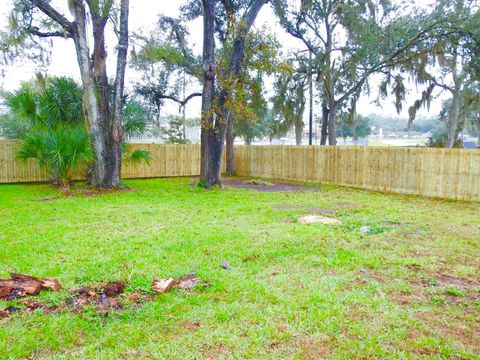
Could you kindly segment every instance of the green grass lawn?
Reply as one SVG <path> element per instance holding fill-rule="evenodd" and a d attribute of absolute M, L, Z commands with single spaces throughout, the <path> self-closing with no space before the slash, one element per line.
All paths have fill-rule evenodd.
<path fill-rule="evenodd" d="M 45 292 L 34 299 L 56 305 L 71 297 L 67 289 L 119 280 L 127 281 L 126 294 L 141 289 L 149 291 L 153 277 L 179 277 L 193 270 L 212 285 L 191 291 L 176 289 L 148 300 L 140 306 L 125 302 L 123 311 L 100 314 L 88 307 L 78 312 L 67 309 L 45 314 L 42 310 L 16 313 L 0 321 L 0 358 L 169 358 L 173 359 L 230 358 L 306 359 L 333 358 L 480 358 L 480 204 L 386 194 L 323 185 L 318 191 L 264 192 L 231 188 L 207 191 L 189 185 L 192 179 L 127 180 L 133 191 L 90 197 L 62 197 L 49 185 L 0 185 L 0 277 L 5 278 L 12 271 L 43 277 L 57 277 L 65 287 L 59 293 Z M 344 225 L 298 224 L 298 216 L 325 213 L 342 221 Z M 21 301 L 0 302 L 0 311 Z M 226 260 L 233 270 L 224 270 L 218 265 Z M 58 198 L 47 201 L 36 200 L 53 196 Z M 368 234 L 360 229 L 368 225 Z"/>

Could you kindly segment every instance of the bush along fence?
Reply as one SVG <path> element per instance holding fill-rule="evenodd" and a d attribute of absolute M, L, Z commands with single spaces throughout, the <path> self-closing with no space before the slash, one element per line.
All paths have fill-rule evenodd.
<path fill-rule="evenodd" d="M 236 146 L 235 157 L 238 175 L 297 181 L 314 182 L 401 193 L 476 201 L 480 201 L 480 150 L 382 147 L 340 147 L 300 146 Z M 132 151 L 140 148 L 151 152 L 151 161 L 136 163 L 125 161 L 123 165 L 123 178 L 145 178 L 187 176 L 198 176 L 200 171 L 200 145 L 131 144 Z M 0 183 L 49 181 L 48 175 L 38 167 L 34 161 L 23 162 L 15 158 L 19 142 L 13 141 L 0 141 Z M 84 172 L 80 171 L 72 177 L 77 180 L 82 179 Z"/>

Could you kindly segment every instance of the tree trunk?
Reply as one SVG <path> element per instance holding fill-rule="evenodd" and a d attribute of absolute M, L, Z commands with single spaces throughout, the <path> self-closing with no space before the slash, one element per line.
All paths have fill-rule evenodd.
<path fill-rule="evenodd" d="M 312 53 L 313 52 L 309 51 L 309 145 L 313 145 L 313 81 L 312 62 Z"/>
<path fill-rule="evenodd" d="M 331 146 L 335 146 L 337 142 L 336 139 L 336 116 L 337 106 L 338 105 L 333 102 L 331 102 L 329 107 L 328 122 L 328 135 L 329 145 Z"/>
<path fill-rule="evenodd" d="M 463 79 L 458 73 L 457 60 L 458 62 L 458 53 L 457 48 L 453 48 L 453 53 L 452 66 L 453 64 L 452 73 L 454 87 L 452 93 L 452 101 L 451 108 L 449 109 L 447 129 L 447 138 L 445 146 L 448 148 L 454 148 L 458 136 L 460 124 L 461 99 L 462 85 Z"/>
<path fill-rule="evenodd" d="M 230 56 L 228 71 L 227 76 L 232 78 L 232 84 L 238 81 L 239 76 L 245 53 L 246 38 L 260 10 L 269 0 L 254 0 L 249 9 L 242 19 L 244 23 L 236 37 L 233 44 L 232 52 Z M 222 114 L 222 119 L 220 125 L 220 134 L 227 133 L 227 158 L 226 171 L 228 175 L 234 175 L 236 171 L 235 166 L 235 159 L 233 141 L 234 141 L 233 126 L 233 120 L 230 115 L 230 110 L 227 105 L 227 101 L 230 94 L 228 90 L 224 88 L 220 96 L 219 103 Z M 222 151 L 218 151 L 219 154 L 222 155 Z M 222 139 L 222 148 L 223 146 L 223 137 Z"/>
<path fill-rule="evenodd" d="M 110 105 L 111 98 L 110 97 L 111 92 L 106 68 L 107 56 L 105 36 L 105 29 L 108 18 L 102 14 L 103 10 L 101 11 L 90 8 L 90 14 L 92 26 L 94 46 L 91 63 L 93 70 L 93 77 L 95 84 L 100 116 L 100 125 L 104 134 L 105 150 L 103 156 L 104 176 L 100 184 L 94 184 L 98 187 L 106 188 L 114 187 L 113 178 L 116 161 L 115 148 L 112 136 L 112 117 Z"/>
<path fill-rule="evenodd" d="M 113 174 L 111 182 L 113 186 L 121 187 L 122 151 L 121 146 L 123 134 L 122 122 L 123 100 L 124 91 L 125 71 L 127 63 L 128 39 L 129 0 L 122 0 L 120 14 L 119 36 L 116 73 L 115 85 L 114 108 L 113 127 L 112 132 L 114 163 Z"/>
<path fill-rule="evenodd" d="M 477 148 L 479 148 L 480 150 L 480 116 L 477 120 L 477 124 L 476 122 L 477 128 Z"/>
<path fill-rule="evenodd" d="M 460 112 L 460 97 L 458 89 L 456 87 L 452 100 L 452 104 L 449 113 L 447 128 L 448 133 L 447 134 L 447 138 L 446 142 L 445 147 L 450 148 L 454 148 L 458 135 L 459 122 Z"/>
<path fill-rule="evenodd" d="M 323 103 L 322 108 L 322 118 L 321 137 L 321 145 L 325 146 L 327 142 L 328 134 L 328 124 L 329 110 L 327 105 Z"/>
<path fill-rule="evenodd" d="M 220 179 L 220 175 L 216 168 L 220 168 L 220 164 L 215 164 L 215 162 L 221 161 L 221 156 L 217 159 L 216 153 L 218 152 L 217 144 L 218 144 L 217 138 L 219 134 L 215 134 L 216 126 L 215 121 L 217 116 L 214 112 L 213 106 L 215 94 L 215 84 L 216 70 L 215 59 L 214 16 L 216 0 L 202 0 L 204 12 L 203 21 L 204 28 L 203 53 L 204 77 L 202 97 L 201 132 L 201 167 L 200 182 L 204 187 L 209 188 L 214 185 L 221 185 Z"/>
<path fill-rule="evenodd" d="M 298 146 L 302 145 L 302 140 L 303 126 L 303 122 L 301 123 L 295 123 L 295 133 L 296 145 Z"/>
<path fill-rule="evenodd" d="M 233 127 L 233 119 L 229 119 L 227 123 L 226 144 L 226 174 L 233 177 L 236 173 L 235 155 L 234 151 L 234 147 L 235 135 Z"/>
<path fill-rule="evenodd" d="M 106 151 L 105 146 L 105 135 L 104 130 L 101 125 L 101 119 L 95 83 L 93 79 L 93 73 L 90 64 L 90 52 L 88 44 L 88 38 L 86 30 L 86 12 L 82 1 L 73 1 L 75 17 L 75 30 L 73 36 L 84 92 L 84 105 L 87 117 L 88 129 L 95 154 L 95 160 L 91 169 L 90 178 L 91 184 L 98 187 L 102 186 L 106 173 L 105 155 Z"/>
<path fill-rule="evenodd" d="M 202 96 L 201 174 L 200 181 L 207 189 L 216 184 L 221 186 L 221 170 L 222 158 L 227 126 L 230 116 L 230 110 L 226 104 L 230 94 L 227 89 L 223 88 L 218 97 L 218 106 L 221 114 L 215 114 L 213 109 L 215 82 L 215 53 L 214 24 L 216 0 L 202 0 L 204 12 L 204 36 L 203 51 L 204 73 L 204 84 Z M 245 43 L 247 35 L 262 6 L 269 0 L 254 0 L 249 9 L 242 19 L 244 23 L 234 41 L 226 75 L 233 80 L 230 86 L 238 79 L 244 57 Z"/>

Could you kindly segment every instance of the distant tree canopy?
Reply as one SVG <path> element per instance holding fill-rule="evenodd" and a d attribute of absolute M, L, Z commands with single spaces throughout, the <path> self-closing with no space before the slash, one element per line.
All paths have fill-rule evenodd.
<path fill-rule="evenodd" d="M 396 117 L 390 116 L 383 116 L 379 114 L 368 114 L 367 117 L 369 120 L 369 124 L 376 127 L 381 128 L 386 132 L 406 132 L 411 131 L 424 133 L 431 132 L 442 122 L 437 116 L 427 117 L 418 117 L 415 122 L 409 125 L 409 121 L 407 117 L 402 118 L 397 116 Z"/>
<path fill-rule="evenodd" d="M 160 133 L 166 144 L 186 144 L 190 141 L 184 137 L 184 133 L 183 129 L 184 123 L 182 117 L 176 116 L 169 116 L 166 124 L 162 125 L 160 129 Z"/>
<path fill-rule="evenodd" d="M 340 117 L 339 125 L 337 129 L 337 136 L 341 137 L 345 139 L 348 137 L 352 137 L 354 141 L 367 137 L 371 134 L 371 130 L 368 117 L 357 114 L 353 118 L 347 114 Z"/>

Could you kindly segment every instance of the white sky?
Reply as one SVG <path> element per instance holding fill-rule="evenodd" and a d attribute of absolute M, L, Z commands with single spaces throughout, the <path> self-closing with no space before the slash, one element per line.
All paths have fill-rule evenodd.
<path fill-rule="evenodd" d="M 46 68 L 32 62 L 23 61 L 7 66 L 4 70 L 5 76 L 0 81 L 0 86 L 6 90 L 12 90 L 18 87 L 21 82 L 33 78 L 35 72 L 41 69 L 49 75 L 66 76 L 71 76 L 79 81 L 79 72 L 72 40 L 55 39 L 53 48 L 51 64 Z M 132 0 L 130 7 L 130 32 L 148 31 L 154 27 L 159 15 L 175 16 L 179 15 L 179 8 L 187 0 Z M 284 48 L 284 52 L 294 49 L 303 49 L 302 43 L 285 33 L 277 23 L 273 12 L 270 6 L 264 6 L 254 26 L 259 27 L 266 26 L 275 34 Z M 392 97 L 383 101 L 380 108 L 372 103 L 376 96 L 376 91 L 373 91 L 371 98 L 363 94 L 357 106 L 357 111 L 364 115 L 376 113 L 388 116 L 397 116 Z M 199 20 L 190 25 L 190 44 L 194 44 L 195 51 L 200 55 L 202 40 L 202 22 Z M 11 9 L 11 0 L 0 0 L 3 5 L 0 9 L 0 28 L 4 28 L 8 23 L 8 15 Z M 187 117 L 198 117 L 201 107 L 200 98 L 195 98 L 187 104 Z M 407 109 L 419 95 L 412 84 L 410 84 L 411 89 L 404 106 L 404 110 L 400 116 L 407 117 Z M 429 112 L 424 108 L 417 115 L 436 115 L 440 110 L 441 103 L 440 99 L 433 102 Z M 163 115 L 178 113 L 178 106 L 167 102 L 167 106 L 162 111 Z M 127 69 L 127 92 L 131 84 L 137 76 L 133 71 Z M 109 54 L 113 54 L 116 41 L 113 37 L 107 44 Z M 115 67 L 115 57 L 110 55 L 108 66 L 111 74 Z M 64 13 L 69 16 L 68 11 L 65 6 L 67 0 L 53 0 L 53 4 L 60 4 L 65 8 Z M 267 81 L 267 92 L 272 93 L 273 82 Z M 314 105 L 314 114 L 320 114 L 321 112 L 318 105 Z M 197 88 L 193 90 L 201 90 Z"/>

